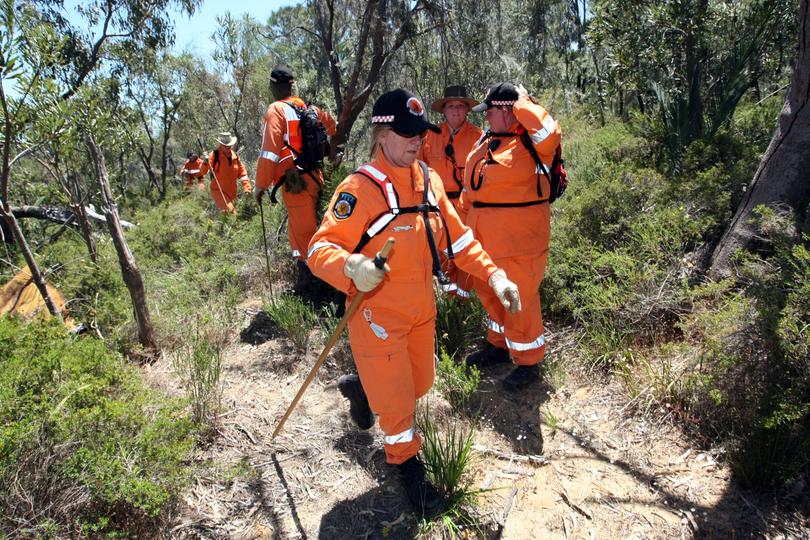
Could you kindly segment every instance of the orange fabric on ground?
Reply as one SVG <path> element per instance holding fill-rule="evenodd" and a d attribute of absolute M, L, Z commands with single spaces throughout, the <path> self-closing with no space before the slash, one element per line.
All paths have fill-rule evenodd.
<path fill-rule="evenodd" d="M 189 189 L 196 186 L 204 190 L 204 184 L 203 179 L 209 170 L 209 166 L 207 162 L 198 157 L 194 160 L 187 160 L 180 171 L 180 174 L 184 181 L 184 187 Z"/>
<path fill-rule="evenodd" d="M 381 250 L 388 236 L 396 240 L 389 261 L 390 268 L 381 285 L 366 294 L 358 309 L 349 320 L 349 336 L 355 362 L 372 411 L 379 414 L 380 425 L 386 436 L 385 449 L 388 463 L 399 464 L 418 453 L 421 442 L 414 430 L 414 413 L 417 399 L 426 394 L 434 379 L 435 305 L 431 272 L 432 260 L 426 236 L 426 224 L 420 213 L 401 213 L 365 245 L 359 252 L 371 257 Z M 351 174 L 338 186 L 325 216 L 309 247 L 308 262 L 313 274 L 348 294 L 347 305 L 357 292 L 351 280 L 343 272 L 345 262 L 371 224 L 391 209 L 377 182 L 360 174 Z M 430 178 L 432 191 L 446 222 L 459 266 L 484 281 L 497 269 L 466 226 L 462 224 L 441 186 L 441 179 L 432 171 Z M 425 185 L 417 162 L 409 168 L 397 168 L 390 164 L 381 152 L 369 165 L 390 179 L 398 196 L 400 209 L 421 204 Z M 447 241 L 442 221 L 434 214 L 430 214 L 429 224 L 438 248 L 446 251 Z"/>
<path fill-rule="evenodd" d="M 482 129 L 466 121 L 452 137 L 453 150 L 453 160 L 448 156 L 445 149 L 451 141 L 452 129 L 446 121 L 438 125 L 442 132 L 438 134 L 428 131 L 419 157 L 440 175 L 445 189 L 454 206 L 458 210 L 464 175 L 464 170 L 467 158 L 482 134 Z M 451 261 L 444 259 L 442 263 L 443 269 L 449 276 L 451 283 L 442 287 L 444 290 L 465 298 L 469 296 L 472 285 L 472 281 L 469 275 L 459 270 Z"/>
<path fill-rule="evenodd" d="M 517 136 L 496 138 L 501 144 L 493 151 L 489 151 L 490 140 L 484 140 L 470 155 L 467 161 L 461 204 L 465 220 L 497 265 L 505 270 L 510 279 L 517 284 L 521 295 L 522 311 L 512 316 L 506 313 L 485 282 L 475 280 L 475 290 L 488 312 L 491 320 L 488 338 L 492 344 L 507 347 L 517 365 L 531 365 L 539 363 L 544 357 L 545 345 L 539 288 L 544 275 L 550 234 L 550 210 L 547 202 L 532 206 L 516 207 L 476 207 L 476 203 L 518 204 L 547 199 L 550 189 L 548 178 L 541 174 L 542 198 L 538 198 L 535 163 L 531 155 Z M 523 128 L 528 132 L 539 155 L 548 170 L 561 137 L 560 126 L 544 108 L 531 102 L 528 98 L 522 98 L 514 105 L 513 110 L 518 122 L 509 129 L 511 133 Z"/>
<path fill-rule="evenodd" d="M 299 97 L 294 96 L 272 103 L 267 110 L 264 117 L 262 145 L 257 165 L 256 184 L 259 189 L 268 189 L 275 185 L 283 178 L 286 171 L 295 166 L 293 162 L 295 155 L 288 145 L 298 151 L 302 148 L 301 134 L 297 112 L 285 102 L 301 107 L 307 106 Z M 317 226 L 316 210 L 318 196 L 324 179 L 320 169 L 301 174 L 308 185 L 304 192 L 297 194 L 288 193 L 284 186 L 282 195 L 288 210 L 288 236 L 293 256 L 301 260 L 305 260 L 307 247 Z M 336 121 L 328 112 L 318 109 L 318 116 L 330 137 L 336 133 Z"/>
<path fill-rule="evenodd" d="M 207 162 L 213 176 L 210 182 L 210 189 L 213 200 L 219 209 L 223 212 L 236 213 L 233 203 L 237 196 L 237 181 L 241 182 L 242 192 L 251 193 L 251 185 L 245 168 L 235 151 L 232 150 L 231 161 L 218 148 L 210 153 Z M 219 161 L 215 167 L 215 156 L 219 152 Z"/>

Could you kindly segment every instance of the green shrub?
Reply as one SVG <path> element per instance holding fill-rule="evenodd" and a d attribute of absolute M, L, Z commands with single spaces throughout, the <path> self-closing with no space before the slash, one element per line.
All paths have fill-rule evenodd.
<path fill-rule="evenodd" d="M 297 296 L 289 294 L 284 294 L 275 299 L 275 303 L 266 303 L 264 309 L 275 322 L 286 334 L 296 348 L 302 351 L 307 349 L 310 334 L 318 322 L 318 318 L 312 307 Z"/>
<path fill-rule="evenodd" d="M 451 358 L 458 358 L 459 355 L 463 355 L 472 343 L 478 340 L 486 331 L 486 319 L 487 315 L 479 300 L 474 296 L 468 300 L 462 300 L 448 294 L 440 294 L 436 300 L 437 311 L 436 326 L 436 332 L 440 349 L 446 351 Z"/>
<path fill-rule="evenodd" d="M 76 338 L 67 335 L 63 327 L 55 323 L 35 323 L 24 325 L 14 319 L 1 318 L 0 325 L 0 504 L 5 509 L 0 520 L 0 532 L 9 533 L 26 522 L 33 537 L 58 527 L 66 537 L 77 527 L 100 534 L 114 534 L 116 530 L 131 535 L 144 534 L 162 520 L 187 478 L 186 462 L 193 447 L 192 425 L 183 415 L 180 403 L 163 398 L 143 385 L 136 370 L 124 364 L 121 358 L 107 352 L 103 343 L 93 338 Z"/>
<path fill-rule="evenodd" d="M 440 355 L 440 360 L 437 367 L 435 387 L 450 403 L 453 409 L 457 411 L 463 409 L 479 386 L 480 378 L 480 372 L 476 366 L 469 366 L 464 362 L 456 361 L 442 349 Z"/>

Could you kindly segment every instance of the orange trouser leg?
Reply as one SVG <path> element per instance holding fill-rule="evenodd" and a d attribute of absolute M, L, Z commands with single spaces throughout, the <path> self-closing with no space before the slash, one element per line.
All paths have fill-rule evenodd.
<path fill-rule="evenodd" d="M 308 245 L 318 226 L 316 215 L 316 207 L 321 185 L 311 179 L 309 175 L 305 175 L 306 189 L 300 193 L 296 194 L 288 193 L 285 188 L 282 195 L 288 212 L 288 237 L 293 257 L 303 261 L 306 260 Z"/>
<path fill-rule="evenodd" d="M 505 310 L 490 287 L 484 281 L 475 280 L 475 290 L 490 317 L 487 339 L 492 345 L 508 349 L 516 365 L 535 365 L 544 359 L 545 345 L 539 288 L 545 271 L 547 252 L 537 257 L 524 256 L 495 260 L 495 264 L 506 272 L 508 278 L 517 284 L 520 294 L 522 309 L 519 313 L 511 314 Z"/>
<path fill-rule="evenodd" d="M 414 429 L 414 416 L 417 399 L 426 394 L 432 385 L 435 373 L 433 360 L 435 319 L 432 317 L 415 325 L 400 314 L 380 308 L 368 308 L 361 306 L 349 322 L 349 336 L 355 363 L 372 411 L 379 415 L 379 424 L 385 435 L 386 462 L 398 465 L 418 453 L 422 440 Z M 375 334 L 367 318 L 387 334 L 383 340 Z"/>
<path fill-rule="evenodd" d="M 215 182 L 212 182 L 211 189 L 211 193 L 214 203 L 221 212 L 235 214 L 236 210 L 235 206 L 232 201 L 233 201 L 235 197 L 229 197 L 227 193 L 218 189 Z"/>

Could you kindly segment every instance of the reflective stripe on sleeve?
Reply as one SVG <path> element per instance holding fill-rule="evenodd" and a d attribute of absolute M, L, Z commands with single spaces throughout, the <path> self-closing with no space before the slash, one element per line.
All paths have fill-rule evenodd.
<path fill-rule="evenodd" d="M 327 247 L 333 247 L 339 249 L 343 249 L 338 245 L 333 243 L 327 242 L 317 242 L 310 247 L 307 254 L 307 259 L 316 251 L 322 248 Z"/>
<path fill-rule="evenodd" d="M 278 163 L 279 162 L 281 158 L 276 154 L 270 151 L 264 150 L 262 150 L 259 157 L 265 159 Z"/>
<path fill-rule="evenodd" d="M 541 334 L 538 338 L 530 342 L 526 343 L 516 342 L 511 340 L 507 338 L 505 339 L 507 347 L 511 350 L 516 351 L 524 351 L 536 349 L 543 347 L 545 343 L 544 334 Z"/>
<path fill-rule="evenodd" d="M 459 253 L 466 249 L 474 239 L 472 229 L 468 228 L 452 245 L 452 251 L 455 253 Z M 449 251 L 444 250 L 445 254 Z"/>
<path fill-rule="evenodd" d="M 549 114 L 543 123 L 543 128 L 534 132 L 530 134 L 531 139 L 534 144 L 539 144 L 546 139 L 549 135 L 555 131 L 556 127 L 556 123 Z"/>
<path fill-rule="evenodd" d="M 414 430 L 415 429 L 411 428 L 398 434 L 384 437 L 384 443 L 390 445 L 402 443 L 407 443 L 413 441 L 414 435 Z"/>
<path fill-rule="evenodd" d="M 301 255 L 299 250 L 295 249 L 293 250 L 292 251 L 292 256 L 295 257 L 299 257 Z"/>
<path fill-rule="evenodd" d="M 199 167 L 198 169 L 187 169 L 184 171 L 188 174 L 195 174 L 200 172 L 200 171 Z"/>
<path fill-rule="evenodd" d="M 487 327 L 492 331 L 501 334 L 503 334 L 504 330 L 504 327 L 500 325 L 491 319 L 488 319 Z"/>

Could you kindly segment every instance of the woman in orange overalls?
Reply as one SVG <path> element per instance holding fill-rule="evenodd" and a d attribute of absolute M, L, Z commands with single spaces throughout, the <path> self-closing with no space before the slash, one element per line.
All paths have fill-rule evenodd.
<path fill-rule="evenodd" d="M 441 178 L 416 159 L 426 132 L 439 129 L 425 120 L 422 103 L 410 92 L 400 89 L 382 95 L 375 103 L 372 112 L 373 135 L 372 160 L 338 185 L 328 210 L 308 249 L 308 263 L 313 273 L 348 295 L 347 303 L 359 291 L 368 292 L 349 322 L 349 337 L 359 376 L 342 376 L 337 386 L 351 402 L 351 416 L 360 427 L 367 430 L 373 423 L 372 411 L 378 414 L 385 437 L 386 462 L 397 466 L 406 492 L 414 507 L 423 515 L 432 515 L 441 508 L 441 499 L 426 478 L 423 463 L 416 457 L 422 441 L 414 431 L 415 401 L 427 393 L 434 380 L 435 305 L 432 274 L 439 270 L 438 250 L 449 253 L 458 266 L 489 285 L 508 311 L 520 310 L 518 290 L 492 262 L 468 228 L 462 224 L 443 188 Z M 375 266 L 373 258 L 389 236 L 396 240 L 386 271 Z"/>
<path fill-rule="evenodd" d="M 232 147 L 237 143 L 237 138 L 227 131 L 219 134 L 215 140 L 219 143 L 219 147 L 210 153 L 207 160 L 207 164 L 212 176 L 210 184 L 210 189 L 213 200 L 222 213 L 236 214 L 236 209 L 233 203 L 237 196 L 237 182 L 241 183 L 243 193 L 250 195 L 252 191 L 247 172 L 239 157 Z"/>
<path fill-rule="evenodd" d="M 483 111 L 490 128 L 467 159 L 460 212 L 475 235 L 499 267 L 503 268 L 519 287 L 523 309 L 519 314 L 507 313 L 482 279 L 475 279 L 474 289 L 490 316 L 486 347 L 467 358 L 468 363 L 480 366 L 489 363 L 513 360 L 517 367 L 502 381 L 507 390 L 518 390 L 539 379 L 539 363 L 544 359 L 545 341 L 539 289 L 544 275 L 549 243 L 550 221 L 549 196 L 551 188 L 548 177 L 540 171 L 550 169 L 561 135 L 559 125 L 544 108 L 532 101 L 523 87 L 505 82 L 491 85 L 483 102 L 472 110 Z M 543 169 L 535 162 L 530 146 L 543 162 Z"/>

